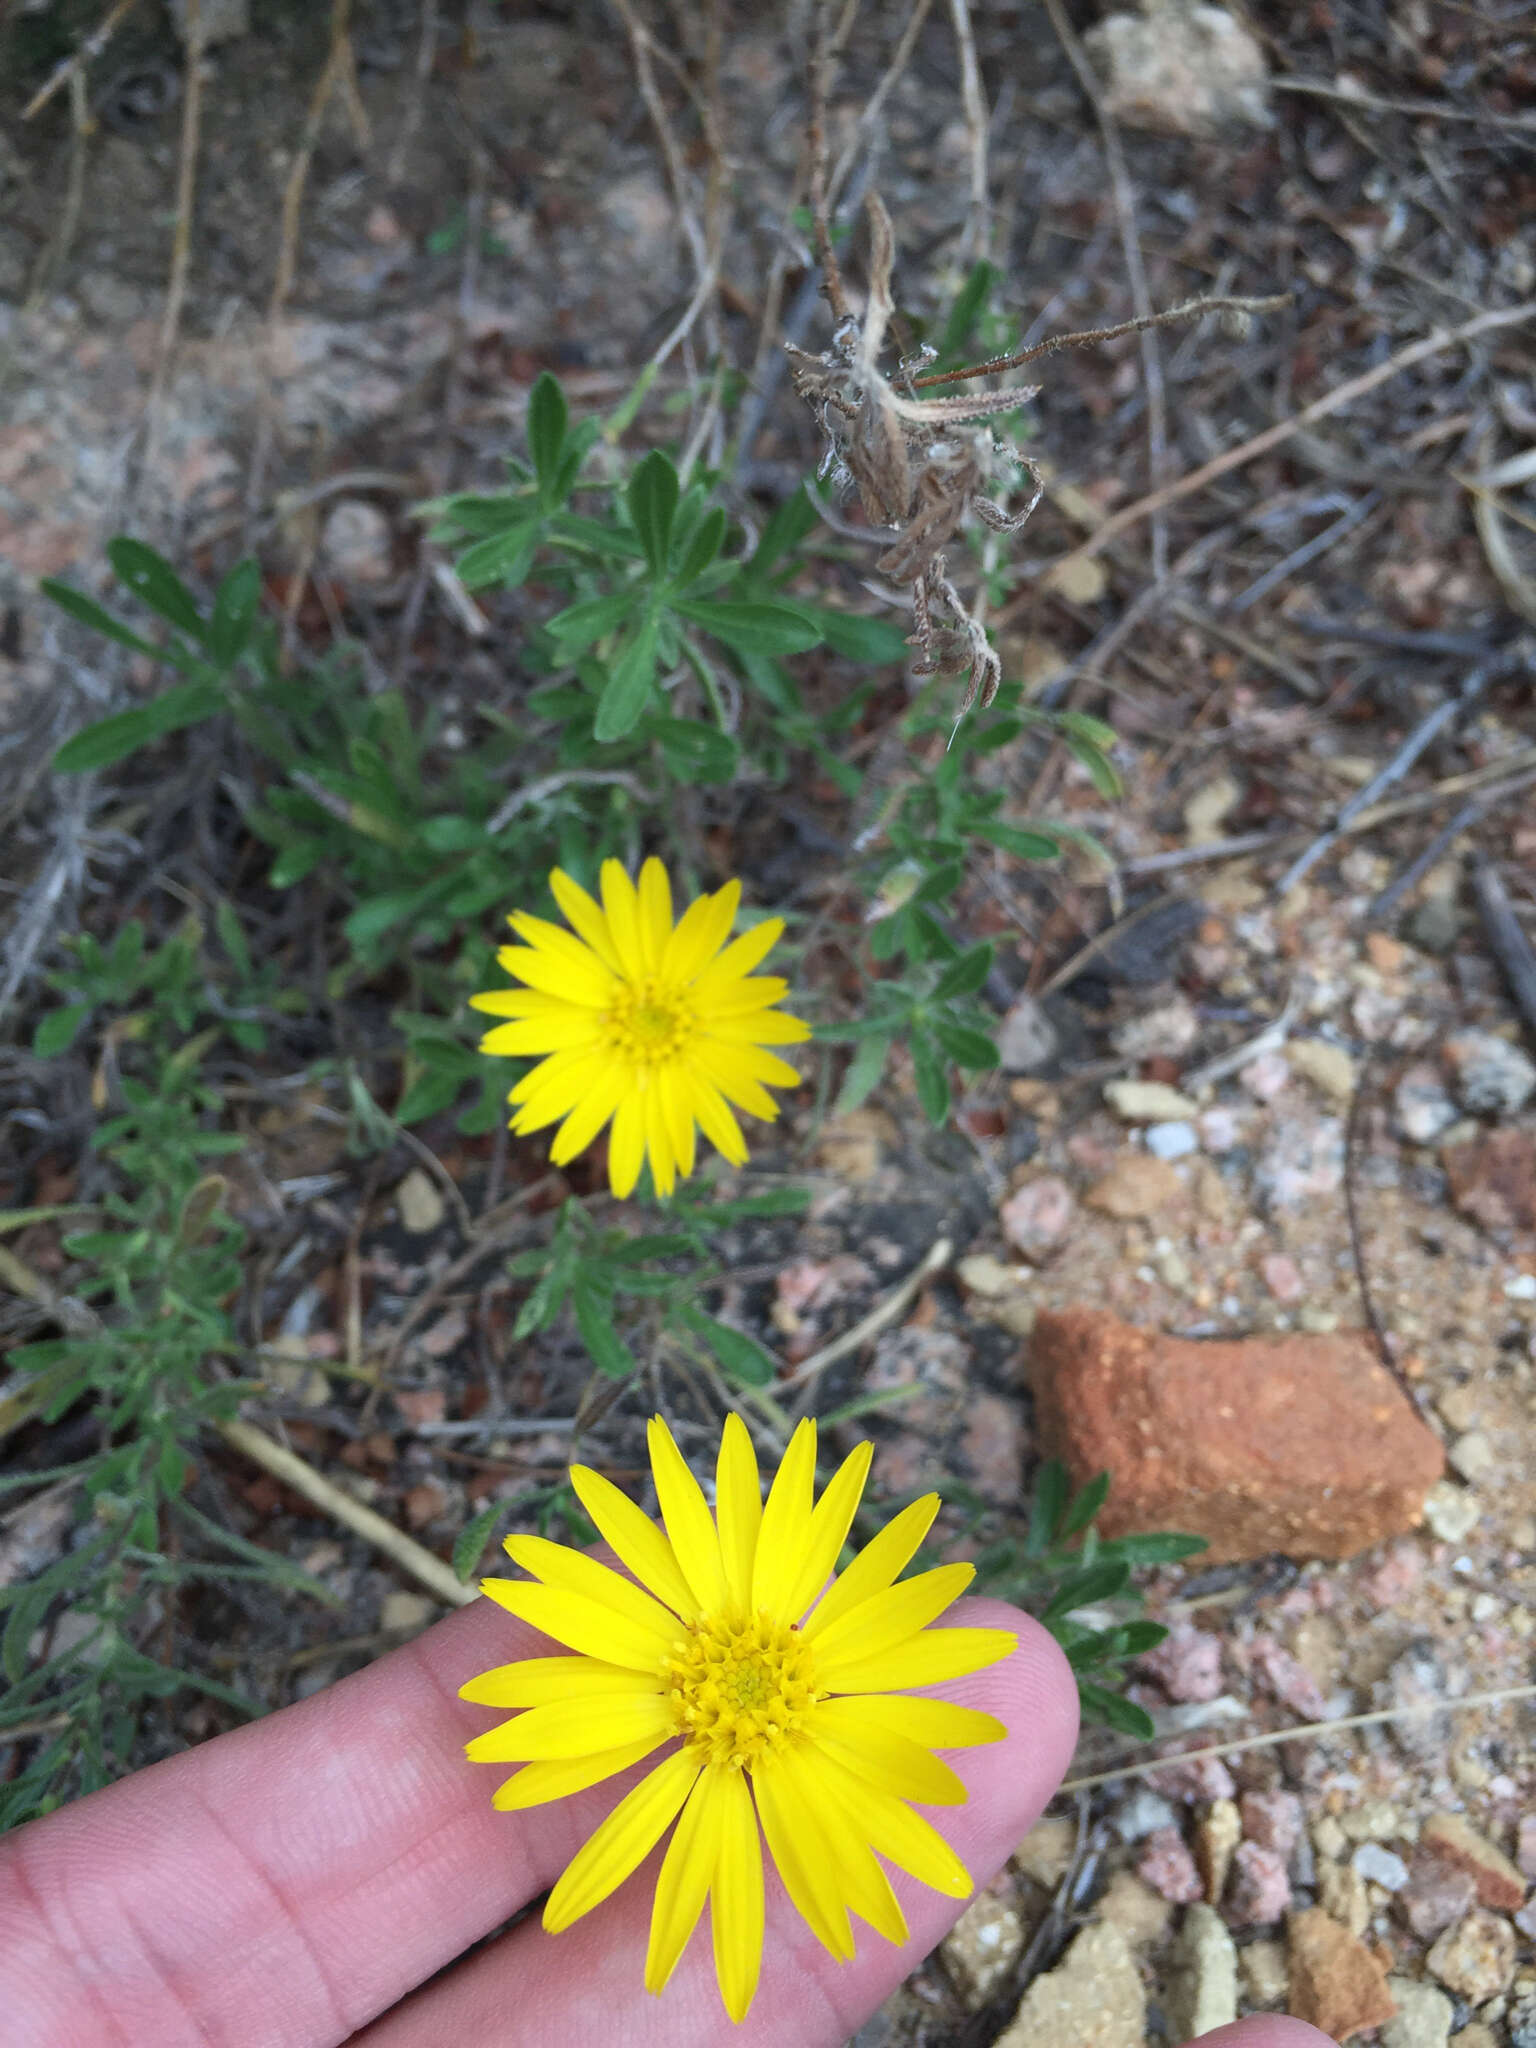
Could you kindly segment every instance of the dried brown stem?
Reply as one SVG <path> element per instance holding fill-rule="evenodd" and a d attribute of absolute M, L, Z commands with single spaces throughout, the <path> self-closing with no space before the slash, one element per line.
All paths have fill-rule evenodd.
<path fill-rule="evenodd" d="M 1289 293 L 1258 298 L 1223 296 L 1197 298 L 1169 309 L 1105 327 L 1050 337 L 1018 353 L 943 372 L 931 372 L 912 379 L 914 388 L 942 385 L 985 375 L 1005 373 L 1063 349 L 1100 343 L 1151 328 L 1157 328 L 1215 313 L 1254 314 L 1278 309 L 1292 302 Z"/>
<path fill-rule="evenodd" d="M 97 27 L 70 57 L 62 60 L 23 110 L 21 120 L 29 121 L 44 108 L 67 81 L 73 89 L 76 78 L 83 80 L 84 68 L 99 55 L 119 25 L 136 4 L 136 0 L 117 0 Z"/>
<path fill-rule="evenodd" d="M 808 119 L 809 168 L 809 196 L 817 255 L 823 278 L 823 289 L 836 322 L 840 325 L 851 317 L 831 237 L 828 214 L 826 111 L 831 59 L 828 32 L 828 8 L 825 0 L 817 10 L 816 33 L 810 68 L 810 101 Z"/>

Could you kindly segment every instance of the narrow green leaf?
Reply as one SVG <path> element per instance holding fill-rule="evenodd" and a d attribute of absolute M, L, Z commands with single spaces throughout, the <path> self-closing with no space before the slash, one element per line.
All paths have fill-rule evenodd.
<path fill-rule="evenodd" d="M 909 1042 L 919 1103 L 930 1122 L 936 1126 L 943 1124 L 948 1114 L 950 1099 L 948 1080 L 939 1049 L 923 1031 L 913 1030 Z"/>
<path fill-rule="evenodd" d="M 192 597 L 169 564 L 154 549 L 129 536 L 119 536 L 108 542 L 106 553 L 116 576 L 153 612 L 194 639 L 206 643 L 209 631 Z"/>
<path fill-rule="evenodd" d="M 1145 1709 L 1102 1686 L 1080 1679 L 1078 1687 L 1081 1706 L 1085 1717 L 1100 1722 L 1114 1730 L 1142 1741 L 1152 1741 L 1156 1731 L 1154 1722 Z"/>
<path fill-rule="evenodd" d="M 537 379 L 530 394 L 527 417 L 527 438 L 530 456 L 542 491 L 548 492 L 555 481 L 566 437 L 568 421 L 568 409 L 562 386 L 547 369 Z"/>
<path fill-rule="evenodd" d="M 631 588 L 581 602 L 566 608 L 547 621 L 545 629 L 561 643 L 562 652 L 568 659 L 587 648 L 631 618 L 646 602 L 639 588 Z"/>
<path fill-rule="evenodd" d="M 667 570 L 672 529 L 680 493 L 677 471 L 668 457 L 659 450 L 653 450 L 639 464 L 631 477 L 626 496 L 630 517 L 654 576 L 662 578 Z"/>
<path fill-rule="evenodd" d="M 1174 1562 L 1199 1554 L 1208 1547 L 1207 1538 L 1180 1532 L 1163 1531 L 1117 1538 L 1104 1546 L 1106 1553 L 1111 1553 L 1136 1568 Z"/>
<path fill-rule="evenodd" d="M 749 565 L 755 579 L 761 579 L 786 552 L 797 545 L 818 523 L 821 514 L 801 484 L 777 507 L 764 526 Z"/>
<path fill-rule="evenodd" d="M 607 681 L 598 705 L 593 727 L 596 740 L 605 743 L 620 739 L 633 729 L 644 711 L 651 694 L 657 664 L 658 614 L 648 612 L 630 633 L 609 666 Z"/>
<path fill-rule="evenodd" d="M 456 572 L 465 588 L 471 590 L 496 585 L 511 589 L 520 585 L 525 577 L 539 536 L 539 521 L 533 517 L 526 517 L 517 524 L 473 544 L 457 561 Z"/>
<path fill-rule="evenodd" d="M 994 949 L 990 941 L 970 948 L 948 967 L 937 984 L 934 993 L 936 1001 L 947 1001 L 974 994 L 984 986 L 993 963 Z"/>
<path fill-rule="evenodd" d="M 805 651 L 817 645 L 822 637 L 819 627 L 802 609 L 779 603 L 734 603 L 699 600 L 676 600 L 675 609 L 727 645 L 744 653 L 773 656 Z"/>
<path fill-rule="evenodd" d="M 708 569 L 719 554 L 725 538 L 727 523 L 725 510 L 717 506 L 710 509 L 700 522 L 686 548 L 673 580 L 676 588 L 685 589 Z"/>
<path fill-rule="evenodd" d="M 959 355 L 969 339 L 1000 273 L 988 260 L 982 258 L 973 267 L 951 306 L 939 343 L 939 361 L 944 362 Z"/>
<path fill-rule="evenodd" d="M 1042 1465 L 1038 1473 L 1031 1505 L 1030 1523 L 1025 1545 L 1025 1555 L 1031 1558 L 1043 1556 L 1054 1540 L 1069 1497 L 1069 1476 L 1062 1461 L 1051 1459 Z"/>
<path fill-rule="evenodd" d="M 842 1085 L 834 1106 L 834 1115 L 842 1116 L 861 1106 L 879 1083 L 884 1071 L 893 1039 L 893 1034 L 866 1037 L 860 1044 L 845 1073 Z"/>
<path fill-rule="evenodd" d="M 826 645 L 845 659 L 868 665 L 888 666 L 906 660 L 910 644 L 900 626 L 893 621 L 839 611 L 828 607 L 805 606 L 805 615 L 816 624 Z"/>
<path fill-rule="evenodd" d="M 591 1358 L 600 1371 L 614 1378 L 626 1378 L 638 1370 L 638 1362 L 614 1326 L 610 1301 L 586 1273 L 578 1274 L 573 1290 L 573 1305 L 578 1332 Z"/>
<path fill-rule="evenodd" d="M 1021 829 L 993 820 L 989 820 L 974 827 L 977 836 L 1020 858 L 1035 860 L 1055 859 L 1061 851 L 1058 840 L 1043 833 Z"/>
<path fill-rule="evenodd" d="M 506 1510 L 504 1501 L 494 1501 L 473 1518 L 459 1533 L 455 1540 L 452 1555 L 452 1564 L 456 1577 L 462 1582 L 467 1582 L 475 1571 L 494 1528 Z"/>
<path fill-rule="evenodd" d="M 946 1055 L 958 1065 L 966 1069 L 983 1070 L 995 1067 L 999 1060 L 998 1047 L 985 1033 L 957 1023 L 951 1018 L 940 1013 L 931 1015 L 930 1022 L 933 1034 Z"/>
<path fill-rule="evenodd" d="M 773 1356 L 752 1337 L 687 1303 L 679 1310 L 681 1320 L 706 1343 L 728 1375 L 743 1384 L 759 1387 L 771 1385 L 779 1366 Z"/>
<path fill-rule="evenodd" d="M 676 780 L 691 785 L 729 783 L 735 775 L 741 752 L 733 737 L 699 721 L 657 716 L 644 720 L 643 731 L 659 745 L 668 770 Z"/>
<path fill-rule="evenodd" d="M 1071 733 L 1063 733 L 1063 745 L 1086 770 L 1098 794 L 1111 802 L 1123 795 L 1123 785 L 1117 769 L 1105 753 L 1096 745 Z"/>
<path fill-rule="evenodd" d="M 38 589 L 68 615 L 80 623 L 127 648 L 157 661 L 161 651 L 124 625 L 85 594 L 56 579 L 44 578 L 39 581 Z"/>
<path fill-rule="evenodd" d="M 76 1002 L 46 1013 L 39 1021 L 34 1032 L 32 1050 L 38 1058 L 51 1058 L 63 1052 L 72 1044 L 93 1006 L 90 1002 Z"/>
<path fill-rule="evenodd" d="M 216 593 L 207 638 L 209 652 L 222 668 L 228 669 L 236 663 L 249 644 L 261 597 L 262 579 L 259 564 L 248 558 L 236 565 L 221 582 Z"/>
<path fill-rule="evenodd" d="M 55 755 L 53 766 L 60 773 L 86 772 L 112 765 L 164 734 L 204 721 L 222 708 L 222 696 L 212 684 L 195 682 L 173 687 L 145 705 L 110 716 L 87 727 L 64 743 Z"/>
<path fill-rule="evenodd" d="M 1059 1528 L 1058 1535 L 1064 1539 L 1082 1531 L 1094 1520 L 1103 1506 L 1110 1488 L 1110 1475 L 1107 1470 L 1099 1473 L 1080 1490 L 1069 1506 Z"/>

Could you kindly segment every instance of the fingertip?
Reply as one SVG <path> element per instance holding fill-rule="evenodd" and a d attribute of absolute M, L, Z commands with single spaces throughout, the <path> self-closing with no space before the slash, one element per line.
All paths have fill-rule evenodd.
<path fill-rule="evenodd" d="M 1266 2014 L 1245 2018 L 1221 2027 L 1201 2037 L 1201 2048 L 1335 2048 L 1331 2038 L 1306 2022 L 1283 2015 Z"/>

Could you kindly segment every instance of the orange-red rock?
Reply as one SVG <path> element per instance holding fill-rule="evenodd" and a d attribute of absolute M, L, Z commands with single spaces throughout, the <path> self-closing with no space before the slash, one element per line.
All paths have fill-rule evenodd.
<path fill-rule="evenodd" d="M 1112 1488 L 1099 1525 L 1106 1536 L 1173 1528 L 1206 1536 L 1209 1562 L 1244 1560 L 1279 1552 L 1298 1557 L 1346 1558 L 1419 1523 L 1426 1492 L 1443 1473 L 1443 1448 L 1376 1357 L 1364 1332 L 1208 1341 L 1179 1339 L 1124 1323 L 1106 1311 L 1040 1312 L 1031 1341 L 1030 1362 L 1042 1454 L 1064 1459 L 1077 1485 L 1109 1470 Z"/>
<path fill-rule="evenodd" d="M 1432 1813 L 1421 1831 L 1421 1845 L 1447 1863 L 1466 1872 L 1475 1882 L 1478 1901 L 1483 1906 L 1506 1912 L 1516 1912 L 1524 1903 L 1526 1887 L 1521 1871 L 1497 1847 L 1459 1815 L 1447 1812 Z"/>
<path fill-rule="evenodd" d="M 1289 1985 L 1287 2009 L 1291 2016 L 1308 2021 L 1336 2041 L 1343 2042 L 1356 2033 L 1381 2025 L 1398 2011 L 1384 1968 L 1368 1948 L 1320 1907 L 1312 1907 L 1294 1916 L 1288 1929 Z"/>

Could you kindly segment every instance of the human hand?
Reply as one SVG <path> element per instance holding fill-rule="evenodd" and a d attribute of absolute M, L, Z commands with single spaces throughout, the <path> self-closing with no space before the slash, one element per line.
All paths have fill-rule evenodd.
<path fill-rule="evenodd" d="M 326 1692 L 142 1772 L 24 1828 L 0 1845 L 0 1960 L 7 2048 L 324 2048 L 359 2040 L 368 2048 L 537 2048 L 596 2036 L 630 2048 L 838 2048 L 953 1925 L 956 1903 L 895 1875 L 913 1936 L 901 1949 L 867 1937 L 853 1962 L 840 1966 L 819 1946 L 770 1872 L 762 1985 L 747 2020 L 733 2028 L 721 2010 L 708 1941 L 693 1941 L 662 1998 L 642 1989 L 652 1888 L 641 1874 L 564 1934 L 548 1936 L 533 1916 L 464 1955 L 548 1888 L 595 1823 L 644 1768 L 568 1800 L 509 1815 L 491 1811 L 482 1774 L 463 1762 L 462 1746 L 485 1719 L 455 1696 L 460 1683 L 488 1666 L 552 1646 L 484 1599 Z M 1038 1817 L 1068 1765 L 1076 1733 L 1076 1687 L 1057 1645 L 1040 1626 L 997 1602 L 971 1599 L 952 1609 L 947 1622 L 1017 1629 L 1020 1647 L 1005 1660 L 941 1691 L 1006 1722 L 1007 1740 L 953 1755 L 970 1802 L 943 1812 L 943 1831 L 984 1885 Z M 1326 2048 L 1326 2037 L 1296 2020 L 1263 2015 L 1203 2037 L 1209 2048 Z"/>

